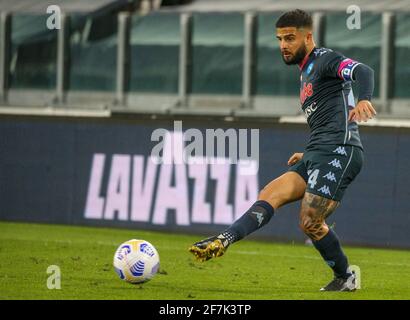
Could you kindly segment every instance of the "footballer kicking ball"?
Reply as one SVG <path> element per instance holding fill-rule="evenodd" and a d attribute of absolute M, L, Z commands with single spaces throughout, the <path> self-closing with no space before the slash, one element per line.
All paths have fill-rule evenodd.
<path fill-rule="evenodd" d="M 120 245 L 115 253 L 113 262 L 114 268 L 120 279 L 133 284 L 140 284 L 148 281 L 158 272 L 159 266 L 159 256 L 157 251 L 152 244 L 144 240 L 140 240 L 132 239 Z"/>

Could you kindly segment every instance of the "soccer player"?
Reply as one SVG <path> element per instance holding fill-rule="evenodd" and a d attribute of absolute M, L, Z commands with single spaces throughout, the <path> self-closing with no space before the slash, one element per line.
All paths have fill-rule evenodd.
<path fill-rule="evenodd" d="M 301 107 L 306 116 L 311 133 L 309 141 L 303 153 L 295 153 L 288 160 L 289 170 L 266 185 L 259 194 L 258 199 L 246 213 L 220 234 L 193 244 L 189 249 L 201 262 L 216 257 L 222 256 L 230 245 L 267 224 L 278 208 L 293 201 L 301 200 L 300 217 L 300 228 L 312 241 L 314 246 L 335 274 L 333 280 L 320 291 L 352 291 L 356 289 L 355 274 L 349 270 L 348 260 L 342 249 L 338 236 L 326 223 L 326 218 L 330 216 L 339 205 L 347 186 L 353 181 L 361 169 L 363 161 L 363 151 L 360 139 L 357 122 L 366 121 L 377 114 L 371 103 L 374 86 L 374 78 L 373 71 L 369 66 L 346 57 L 339 53 L 327 48 L 319 48 L 315 46 L 312 31 L 312 17 L 302 10 L 293 10 L 283 14 L 276 23 L 276 37 L 279 42 L 282 58 L 285 64 L 290 65 L 298 64 L 300 72 L 300 97 Z M 351 82 L 355 82 L 359 84 L 358 103 L 355 105 Z"/>

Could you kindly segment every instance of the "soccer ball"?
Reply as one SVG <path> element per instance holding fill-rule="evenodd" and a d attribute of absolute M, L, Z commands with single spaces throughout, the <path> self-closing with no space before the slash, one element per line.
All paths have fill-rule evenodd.
<path fill-rule="evenodd" d="M 157 272 L 159 268 L 159 256 L 157 251 L 153 245 L 144 240 L 140 240 L 132 239 L 120 245 L 115 253 L 113 262 L 114 268 L 120 279 L 133 284 L 139 284 L 150 280 Z"/>

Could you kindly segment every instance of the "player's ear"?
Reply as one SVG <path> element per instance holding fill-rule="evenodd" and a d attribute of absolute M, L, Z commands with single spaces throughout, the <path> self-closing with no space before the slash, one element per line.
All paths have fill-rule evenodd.
<path fill-rule="evenodd" d="M 306 32 L 305 35 L 305 44 L 307 45 L 313 41 L 313 35 L 312 30 L 309 29 L 304 32 Z"/>

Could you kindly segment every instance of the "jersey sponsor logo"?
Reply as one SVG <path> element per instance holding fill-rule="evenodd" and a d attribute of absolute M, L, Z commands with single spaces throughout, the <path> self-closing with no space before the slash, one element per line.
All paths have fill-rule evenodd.
<path fill-rule="evenodd" d="M 336 159 L 334 159 L 330 162 L 327 164 L 331 165 L 336 168 L 342 169 L 342 167 L 339 160 L 335 158 Z"/>
<path fill-rule="evenodd" d="M 301 86 L 300 94 L 300 98 L 301 104 L 303 104 L 307 98 L 312 96 L 313 94 L 313 87 L 311 83 L 307 83 L 305 82 L 304 81 L 303 86 Z"/>
<path fill-rule="evenodd" d="M 322 193 L 323 194 L 327 195 L 331 195 L 329 187 L 327 185 L 323 185 L 322 187 L 317 190 L 318 191 Z"/>
<path fill-rule="evenodd" d="M 338 70 L 338 76 L 343 80 L 348 81 L 352 81 L 353 79 L 353 69 L 360 63 L 356 61 L 349 58 L 345 58 L 340 64 Z"/>
<path fill-rule="evenodd" d="M 317 108 L 317 106 L 316 102 L 314 102 L 309 105 L 309 106 L 305 108 L 304 112 L 307 118 L 315 112 Z"/>
<path fill-rule="evenodd" d="M 338 154 L 347 156 L 347 154 L 345 148 L 345 147 L 340 146 L 334 150 L 333 153 L 338 153 Z"/>
<path fill-rule="evenodd" d="M 337 182 L 336 178 L 333 172 L 329 171 L 326 175 L 323 176 L 323 178 L 327 178 L 328 180 L 333 182 Z"/>

